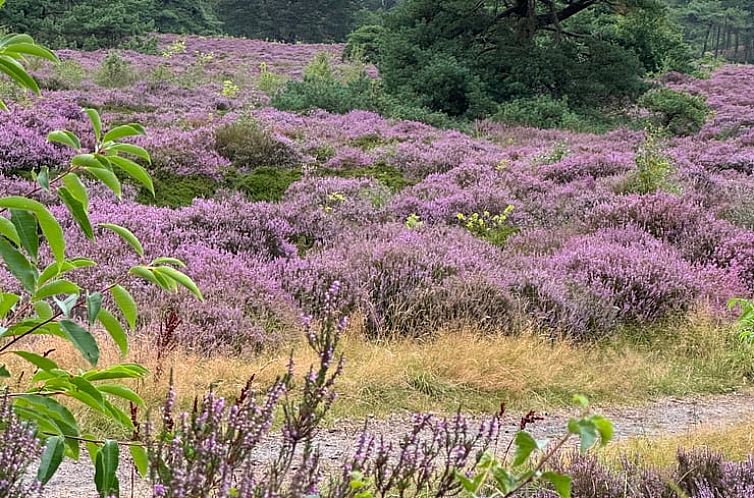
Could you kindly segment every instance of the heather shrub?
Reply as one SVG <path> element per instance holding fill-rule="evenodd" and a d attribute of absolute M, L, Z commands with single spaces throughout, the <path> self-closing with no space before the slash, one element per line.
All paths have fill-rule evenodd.
<path fill-rule="evenodd" d="M 618 468 L 600 462 L 598 456 L 570 454 L 552 464 L 555 470 L 571 477 L 572 495 L 581 498 L 649 498 L 682 496 L 689 498 L 747 498 L 754 495 L 754 462 L 751 458 L 742 462 L 725 461 L 722 457 L 707 450 L 699 450 L 691 452 L 679 451 L 675 465 L 666 469 L 642 469 L 625 459 Z M 557 498 L 557 494 L 551 491 L 539 491 L 534 494 L 534 498 Z"/>
<path fill-rule="evenodd" d="M 316 288 L 338 279 L 353 296 L 353 303 L 363 316 L 365 332 L 372 337 L 395 335 L 422 335 L 456 323 L 501 327 L 512 322 L 515 303 L 507 294 L 503 276 L 496 271 L 491 263 L 495 257 L 495 249 L 459 228 L 437 227 L 419 227 L 409 228 L 398 224 L 384 226 L 360 233 L 345 235 L 329 248 L 309 255 L 304 262 L 294 264 L 286 284 L 297 297 L 316 300 Z"/>
<path fill-rule="evenodd" d="M 29 469 L 41 455 L 40 443 L 35 434 L 36 430 L 30 423 L 21 421 L 14 412 L 12 404 L 7 397 L 5 392 L 0 392 L 1 397 L 0 404 L 0 463 L 0 497 L 7 498 L 42 498 L 42 489 L 39 482 L 28 482 L 27 473 Z"/>
<path fill-rule="evenodd" d="M 306 176 L 301 180 L 291 185 L 286 193 L 280 206 L 281 212 L 293 228 L 296 237 L 304 248 L 319 244 L 335 241 L 342 234 L 347 233 L 360 225 L 368 226 L 389 219 L 387 205 L 391 197 L 390 190 L 371 178 L 346 178 Z"/>
<path fill-rule="evenodd" d="M 215 150 L 221 155 L 230 161 L 238 170 L 249 171 L 259 167 L 288 168 L 294 166 L 298 160 L 298 156 L 288 143 L 283 142 L 273 135 L 270 131 L 254 120 L 249 118 L 243 118 L 237 121 L 221 126 L 215 130 Z"/>
<path fill-rule="evenodd" d="M 657 88 L 646 93 L 639 99 L 638 104 L 652 113 L 653 118 L 656 123 L 674 135 L 684 136 L 698 132 L 704 124 L 710 110 L 703 97 L 673 90 L 668 88 Z"/>
<path fill-rule="evenodd" d="M 527 314 L 542 325 L 581 339 L 589 339 L 609 333 L 619 323 L 639 324 L 648 323 L 687 311 L 706 290 L 694 268 L 681 257 L 674 249 L 636 229 L 619 230 L 601 230 L 592 235 L 571 238 L 546 258 L 532 258 L 516 277 L 513 283 L 514 293 L 521 298 Z"/>
<path fill-rule="evenodd" d="M 99 85 L 106 88 L 117 88 L 130 86 L 137 81 L 137 76 L 131 67 L 130 63 L 123 58 L 117 51 L 110 51 L 104 59 L 94 78 L 95 82 Z"/>
<path fill-rule="evenodd" d="M 294 230 L 279 213 L 276 206 L 262 202 L 250 203 L 237 194 L 232 194 L 216 199 L 205 200 L 199 199 L 195 200 L 192 205 L 177 212 L 175 218 L 175 228 L 184 235 L 182 243 L 202 243 L 234 254 L 249 253 L 261 259 L 269 259 L 290 256 L 296 252 L 288 241 L 294 235 Z"/>

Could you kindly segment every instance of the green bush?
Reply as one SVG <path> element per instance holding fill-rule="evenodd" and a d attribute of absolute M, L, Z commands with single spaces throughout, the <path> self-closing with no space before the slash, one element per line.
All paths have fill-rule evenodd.
<path fill-rule="evenodd" d="M 687 93 L 675 91 L 668 88 L 657 88 L 646 93 L 639 99 L 638 104 L 653 114 L 651 119 L 674 135 L 685 136 L 698 132 L 704 124 L 710 110 L 703 97 L 691 95 Z"/>
<path fill-rule="evenodd" d="M 275 138 L 268 130 L 252 119 L 248 118 L 243 118 L 235 122 L 219 127 L 215 133 L 215 148 L 218 153 L 232 162 L 235 167 L 242 171 L 246 171 L 261 167 L 267 167 L 290 168 L 296 164 L 298 157 L 295 151 L 288 145 Z"/>
<path fill-rule="evenodd" d="M 343 55 L 346 60 L 358 60 L 374 64 L 378 64 L 380 55 L 382 42 L 382 38 L 385 32 L 385 27 L 378 25 L 366 25 L 358 28 L 349 35 L 346 44 Z"/>
<path fill-rule="evenodd" d="M 161 173 L 153 178 L 155 193 L 154 197 L 147 189 L 141 189 L 137 197 L 137 202 L 164 207 L 177 208 L 191 205 L 195 198 L 212 198 L 220 186 L 216 182 L 204 176 L 181 176 L 168 173 Z"/>
<path fill-rule="evenodd" d="M 659 135 L 655 129 L 649 129 L 644 141 L 638 149 L 635 158 L 636 168 L 628 178 L 623 190 L 628 193 L 648 194 L 661 190 L 675 192 L 679 187 L 672 182 L 672 176 L 675 172 L 675 168 L 671 160 L 663 151 Z"/>
<path fill-rule="evenodd" d="M 286 111 L 302 112 L 314 109 L 320 109 L 339 114 L 343 114 L 355 109 L 378 111 L 380 107 L 380 94 L 378 84 L 365 74 L 361 74 L 360 76 L 346 83 L 340 81 L 334 78 L 305 77 L 303 81 L 289 81 L 284 89 L 273 97 L 271 101 L 272 106 L 278 109 Z"/>
<path fill-rule="evenodd" d="M 60 90 L 67 90 L 74 89 L 79 87 L 84 78 L 84 70 L 80 64 L 73 60 L 64 60 L 54 64 L 51 76 L 40 81 L 41 86 L 46 89 L 55 91 Z"/>
<path fill-rule="evenodd" d="M 229 186 L 234 190 L 241 192 L 251 201 L 263 201 L 276 202 L 282 200 L 283 196 L 290 185 L 300 179 L 303 174 L 297 169 L 282 170 L 272 167 L 261 167 L 248 174 L 241 174 L 235 173 L 228 176 L 227 181 Z"/>
<path fill-rule="evenodd" d="M 95 76 L 95 82 L 100 86 L 107 88 L 118 88 L 132 85 L 137 80 L 137 76 L 131 67 L 130 63 L 123 58 L 117 51 L 110 51 L 103 60 L 101 65 Z"/>
<path fill-rule="evenodd" d="M 498 122 L 514 125 L 542 128 L 568 128 L 577 125 L 580 117 L 570 109 L 568 102 L 564 99 L 557 99 L 547 96 L 537 96 L 539 97 L 517 99 L 501 104 L 492 119 Z"/>

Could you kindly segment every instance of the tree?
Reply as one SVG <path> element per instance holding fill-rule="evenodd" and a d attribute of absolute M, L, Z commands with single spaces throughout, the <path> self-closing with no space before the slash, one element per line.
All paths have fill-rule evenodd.
<path fill-rule="evenodd" d="M 621 2 L 601 0 L 405 0 L 387 14 L 379 66 L 387 91 L 431 109 L 458 116 L 480 117 L 498 103 L 513 99 L 545 95 L 566 100 L 574 106 L 595 107 L 634 98 L 644 90 L 643 75 L 649 68 L 644 65 L 636 47 L 622 39 L 616 23 L 618 19 L 641 11 L 664 17 L 665 13 L 657 2 L 650 0 L 625 0 Z M 599 15 L 613 28 L 610 36 L 602 36 L 608 31 L 593 20 Z"/>
<path fill-rule="evenodd" d="M 359 10 L 359 3 L 355 0 L 219 0 L 218 11 L 226 32 L 231 35 L 252 38 L 269 39 L 288 42 L 322 42 L 343 41 L 354 26 L 356 15 Z"/>

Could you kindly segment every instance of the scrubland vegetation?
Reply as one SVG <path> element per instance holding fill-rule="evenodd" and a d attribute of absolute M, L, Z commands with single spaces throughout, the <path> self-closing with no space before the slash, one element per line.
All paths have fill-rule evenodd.
<path fill-rule="evenodd" d="M 614 424 L 597 413 L 603 408 L 644 405 L 659 399 L 747 391 L 754 369 L 754 126 L 754 66 L 743 64 L 754 54 L 750 6 L 729 0 L 724 11 L 706 2 L 627 2 L 620 7 L 592 1 L 546 2 L 527 11 L 523 2 L 333 2 L 306 13 L 232 1 L 198 3 L 123 1 L 126 17 L 103 15 L 77 32 L 76 21 L 102 13 L 84 1 L 66 10 L 59 26 L 34 18 L 53 6 L 21 0 L 9 4 L 0 21 L 37 35 L 60 49 L 52 53 L 25 35 L 0 38 L 0 186 L 0 372 L 5 393 L 0 410 L 0 497 L 54 496 L 45 486 L 67 458 L 93 458 L 93 497 L 129 496 L 124 469 L 148 483 L 148 496 L 180 498 L 439 496 L 620 497 L 741 497 L 753 494 L 750 422 L 658 437 L 613 440 Z M 408 434 L 362 434 L 346 458 L 323 463 L 315 439 L 323 429 L 374 417 L 404 417 Z M 549 412 L 574 415 L 548 445 L 529 431 Z M 222 31 L 278 41 L 212 37 Z M 279 41 L 341 41 L 348 44 L 284 44 Z M 239 22 L 255 7 L 256 25 Z M 704 19 L 706 36 L 693 26 L 693 19 Z M 143 33 L 128 27 L 146 19 Z"/>

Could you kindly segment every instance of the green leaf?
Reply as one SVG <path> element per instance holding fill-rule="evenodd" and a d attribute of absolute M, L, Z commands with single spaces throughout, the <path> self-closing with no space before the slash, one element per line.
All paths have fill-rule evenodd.
<path fill-rule="evenodd" d="M 33 304 L 35 312 L 37 313 L 38 318 L 44 320 L 48 320 L 52 318 L 54 314 L 53 310 L 49 303 L 45 301 L 38 301 Z"/>
<path fill-rule="evenodd" d="M 141 446 L 130 446 L 130 452 L 133 463 L 139 474 L 143 479 L 147 477 L 149 463 L 148 458 L 147 452 L 145 448 Z"/>
<path fill-rule="evenodd" d="M 15 226 L 9 219 L 2 216 L 0 216 L 0 235 L 5 237 L 18 246 L 21 246 L 21 243 L 19 235 Z"/>
<path fill-rule="evenodd" d="M 22 285 L 28 292 L 33 292 L 36 286 L 37 274 L 37 270 L 22 253 L 8 243 L 5 238 L 0 238 L 0 255 L 11 273 Z"/>
<path fill-rule="evenodd" d="M 67 295 L 78 294 L 80 290 L 79 286 L 67 280 L 57 280 L 44 285 L 35 292 L 33 298 L 35 300 L 41 300 L 53 296 L 63 294 Z"/>
<path fill-rule="evenodd" d="M 105 185 L 120 199 L 122 195 L 122 190 L 120 182 L 116 175 L 110 170 L 102 168 L 89 168 L 85 168 L 86 171 Z"/>
<path fill-rule="evenodd" d="M 501 491 L 505 494 L 509 493 L 510 491 L 514 489 L 517 483 L 517 479 L 510 473 L 505 469 L 498 465 L 493 468 L 492 471 L 493 478 L 494 478 L 500 491 Z"/>
<path fill-rule="evenodd" d="M 131 160 L 123 157 L 115 156 L 111 156 L 110 161 L 117 166 L 130 177 L 142 185 L 154 196 L 155 194 L 153 183 L 151 177 L 145 168 Z"/>
<path fill-rule="evenodd" d="M 608 444 L 612 440 L 614 433 L 614 428 L 612 422 L 608 419 L 599 415 L 595 415 L 591 417 L 591 422 L 595 425 L 596 429 L 600 436 L 600 444 L 603 446 Z"/>
<path fill-rule="evenodd" d="M 203 296 L 197 285 L 194 283 L 192 279 L 183 273 L 169 266 L 162 266 L 155 269 L 155 272 L 169 277 L 191 292 L 193 294 L 201 301 L 203 301 Z"/>
<path fill-rule="evenodd" d="M 125 228 L 118 225 L 103 223 L 105 224 L 99 224 L 98 226 L 114 232 L 130 245 L 139 256 L 143 257 L 144 253 L 143 247 L 141 243 L 135 235 L 129 230 Z"/>
<path fill-rule="evenodd" d="M 11 209 L 11 221 L 16 230 L 20 241 L 21 246 L 33 260 L 37 260 L 39 244 L 38 225 L 37 220 L 33 213 L 25 210 Z"/>
<path fill-rule="evenodd" d="M 541 449 L 540 443 L 536 440 L 528 433 L 524 431 L 520 431 L 515 435 L 514 443 L 516 447 L 516 451 L 513 463 L 514 466 L 520 466 L 526 462 L 534 451 Z"/>
<path fill-rule="evenodd" d="M 133 123 L 129 124 L 117 126 L 106 133 L 103 142 L 114 142 L 127 137 L 142 135 L 145 135 L 144 128 L 140 125 Z"/>
<path fill-rule="evenodd" d="M 578 406 L 583 409 L 585 409 L 589 407 L 589 400 L 585 396 L 576 394 L 578 395 L 573 395 L 573 402 Z"/>
<path fill-rule="evenodd" d="M 148 152 L 143 148 L 139 146 L 132 144 L 122 143 L 124 144 L 116 144 L 109 147 L 108 151 L 115 153 L 126 153 L 144 160 L 148 163 L 151 163 L 151 158 Z"/>
<path fill-rule="evenodd" d="M 87 169 L 87 171 L 90 169 L 106 169 L 106 166 L 101 163 L 94 154 L 86 153 L 84 154 L 78 154 L 72 158 L 71 163 L 74 166 Z"/>
<path fill-rule="evenodd" d="M 71 295 L 63 300 L 58 299 L 57 297 L 53 297 L 53 299 L 56 304 L 66 317 L 70 317 L 71 312 L 78 302 L 78 295 Z"/>
<path fill-rule="evenodd" d="M 87 315 L 90 329 L 94 325 L 101 310 L 102 306 L 103 297 L 100 292 L 95 292 L 88 295 L 86 300 L 87 308 Z"/>
<path fill-rule="evenodd" d="M 162 282 L 156 278 L 153 272 L 150 268 L 140 265 L 131 268 L 128 273 L 139 277 L 160 287 L 164 287 Z"/>
<path fill-rule="evenodd" d="M 124 386 L 118 385 L 98 385 L 97 387 L 100 392 L 122 398 L 135 404 L 142 407 L 144 406 L 144 402 L 141 397 L 132 390 Z"/>
<path fill-rule="evenodd" d="M 27 42 L 23 43 L 13 43 L 5 48 L 5 52 L 16 55 L 27 55 L 46 59 L 52 62 L 56 62 L 59 60 L 52 51 L 34 43 Z M 0 7 L 3 5 L 0 2 Z"/>
<path fill-rule="evenodd" d="M 185 268 L 186 264 L 179 259 L 170 257 L 159 257 L 155 259 L 150 263 L 152 266 L 161 265 L 171 265 L 176 267 Z"/>
<path fill-rule="evenodd" d="M 11 377 L 11 373 L 9 372 L 4 364 L 0 364 L 0 378 L 9 378 Z"/>
<path fill-rule="evenodd" d="M 69 320 L 61 320 L 60 325 L 67 336 L 77 349 L 81 352 L 84 357 L 92 366 L 96 366 L 100 353 L 96 341 L 90 332 L 86 330 L 76 323 Z"/>
<path fill-rule="evenodd" d="M 66 260 L 61 263 L 53 263 L 44 269 L 38 280 L 38 285 L 42 285 L 48 281 L 74 269 L 96 266 L 95 262 L 86 258 L 75 258 Z"/>
<path fill-rule="evenodd" d="M 62 228 L 45 206 L 38 202 L 21 196 L 9 196 L 0 199 L 0 208 L 17 209 L 25 210 L 33 212 L 36 216 L 39 224 L 53 254 L 58 262 L 62 261 L 65 257 L 65 241 Z"/>
<path fill-rule="evenodd" d="M 587 419 L 577 420 L 571 419 L 568 424 L 568 428 L 569 432 L 579 436 L 580 440 L 580 451 L 585 454 L 589 449 L 593 447 L 598 437 L 597 429 L 594 423 Z"/>
<path fill-rule="evenodd" d="M 50 192 L 49 173 L 49 168 L 45 166 L 41 168 L 39 173 L 35 175 L 37 183 L 41 186 L 45 192 Z"/>
<path fill-rule="evenodd" d="M 69 173 L 63 177 L 62 181 L 67 190 L 82 204 L 85 210 L 88 210 L 89 204 L 89 200 L 87 190 L 78 175 L 74 173 Z"/>
<path fill-rule="evenodd" d="M 122 355 L 126 355 L 128 351 L 128 341 L 127 336 L 120 323 L 107 309 L 103 308 L 99 311 L 98 320 L 100 321 L 119 348 Z"/>
<path fill-rule="evenodd" d="M 96 467 L 96 461 L 98 453 L 99 453 L 100 445 L 96 443 L 90 441 L 86 441 L 86 446 L 92 465 Z M 96 438 L 90 434 L 86 434 L 84 438 L 89 440 L 93 440 Z"/>
<path fill-rule="evenodd" d="M 106 369 L 87 372 L 83 374 L 83 377 L 92 382 L 104 380 L 109 380 L 131 378 L 143 378 L 148 374 L 148 370 L 142 366 L 137 364 L 120 364 Z"/>
<path fill-rule="evenodd" d="M 137 305 L 133 297 L 125 288 L 120 285 L 115 285 L 111 290 L 112 295 L 115 302 L 125 318 L 131 330 L 135 328 L 138 315 L 138 310 Z"/>
<path fill-rule="evenodd" d="M 572 479 L 568 476 L 553 472 L 544 472 L 541 478 L 549 482 L 550 482 L 560 498 L 571 498 L 572 488 Z"/>
<path fill-rule="evenodd" d="M 102 124 L 100 116 L 97 110 L 91 108 L 87 108 L 83 110 L 88 116 L 93 128 L 95 134 L 96 140 L 99 144 L 101 138 L 102 132 Z"/>
<path fill-rule="evenodd" d="M 87 212 L 87 208 L 65 187 L 60 187 L 57 189 L 58 195 L 82 231 L 89 240 L 94 240 L 94 232 Z"/>
<path fill-rule="evenodd" d="M 106 497 L 119 494 L 117 475 L 117 471 L 119 463 L 119 448 L 117 442 L 110 440 L 106 440 L 103 446 L 97 454 L 95 469 L 95 482 L 97 490 L 102 497 Z"/>
<path fill-rule="evenodd" d="M 81 147 L 80 141 L 76 135 L 70 132 L 62 130 L 57 130 L 49 133 L 47 139 L 49 142 L 58 143 L 66 146 L 70 148 L 78 151 Z"/>
<path fill-rule="evenodd" d="M 12 293 L 8 293 L 0 292 L 0 319 L 5 318 L 8 313 L 18 302 L 20 300 L 20 296 Z"/>
<path fill-rule="evenodd" d="M 45 484 L 53 477 L 60 465 L 63 459 L 65 446 L 62 436 L 50 436 L 47 440 L 37 475 L 37 480 Z"/>
<path fill-rule="evenodd" d="M 82 393 L 86 394 L 95 404 L 93 405 L 87 401 L 87 404 L 100 411 L 104 411 L 105 400 L 99 390 L 88 380 L 82 376 L 78 376 L 70 378 L 70 382 Z M 68 393 L 72 395 L 74 393 Z"/>
<path fill-rule="evenodd" d="M 40 90 L 36 82 L 28 73 L 21 64 L 12 58 L 6 55 L 0 55 L 0 73 L 3 73 L 13 80 L 22 88 L 33 91 L 35 94 L 40 95 Z"/>
<path fill-rule="evenodd" d="M 11 351 L 16 355 L 24 359 L 38 368 L 45 371 L 53 370 L 58 368 L 58 365 L 53 361 L 49 359 L 39 355 L 30 352 L 22 351 Z"/>

